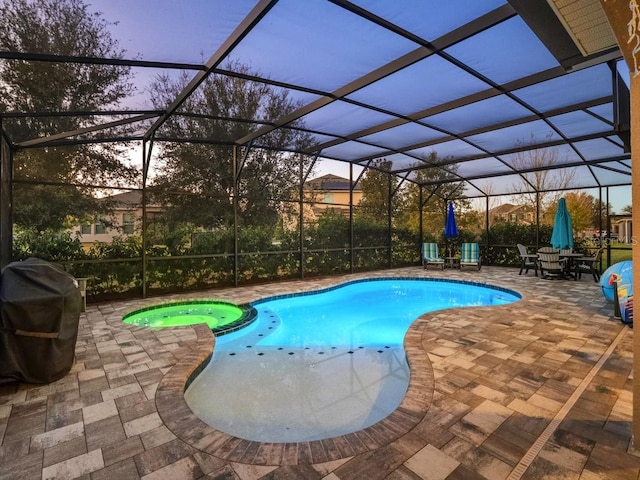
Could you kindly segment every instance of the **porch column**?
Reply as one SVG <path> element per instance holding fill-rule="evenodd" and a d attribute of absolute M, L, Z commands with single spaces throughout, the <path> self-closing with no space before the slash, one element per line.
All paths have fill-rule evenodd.
<path fill-rule="evenodd" d="M 621 0 L 599 0 L 602 6 L 611 26 L 628 67 L 631 75 L 630 101 L 631 117 L 632 184 L 632 222 L 640 226 L 640 168 L 636 163 L 635 153 L 640 152 L 640 52 L 634 53 L 633 49 L 640 44 L 640 16 L 635 1 Z M 640 445 L 640 335 L 634 335 L 633 382 L 633 416 L 632 431 L 634 448 L 638 449 Z M 634 285 L 640 285 L 640 250 L 635 244 L 636 239 L 632 238 L 634 245 L 632 252 Z"/>

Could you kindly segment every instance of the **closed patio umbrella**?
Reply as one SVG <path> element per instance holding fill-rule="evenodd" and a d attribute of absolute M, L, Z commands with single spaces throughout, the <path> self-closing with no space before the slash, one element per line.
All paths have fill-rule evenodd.
<path fill-rule="evenodd" d="M 447 240 L 452 239 L 458 236 L 458 229 L 456 221 L 454 212 L 453 203 L 449 202 L 448 210 L 446 220 L 445 226 L 444 235 Z M 448 256 L 451 257 L 451 254 L 449 246 L 447 241 L 448 252 Z"/>
<path fill-rule="evenodd" d="M 560 198 L 554 221 L 551 239 L 551 245 L 557 249 L 573 249 L 574 244 L 573 239 L 572 221 L 566 206 L 566 202 L 565 198 Z"/>

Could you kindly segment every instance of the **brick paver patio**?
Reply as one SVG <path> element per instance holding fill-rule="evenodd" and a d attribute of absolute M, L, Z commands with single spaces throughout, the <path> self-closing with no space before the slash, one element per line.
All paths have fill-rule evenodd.
<path fill-rule="evenodd" d="M 596 283 L 585 277 L 580 281 L 543 280 L 514 269 L 483 267 L 481 271 L 426 270 L 416 267 L 321 279 L 285 282 L 134 301 L 93 304 L 81 315 L 75 365 L 66 377 L 49 385 L 0 384 L 0 479 L 65 478 L 106 479 L 291 479 L 296 480 L 399 479 L 639 479 L 640 459 L 631 447 L 632 330 L 617 320 Z M 238 439 L 208 427 L 192 414 L 181 395 L 193 371 L 210 356 L 215 338 L 205 326 L 155 330 L 121 324 L 122 314 L 140 306 L 178 298 L 213 298 L 241 303 L 277 294 L 322 288 L 358 278 L 387 276 L 445 277 L 497 285 L 517 290 L 524 298 L 510 305 L 440 311 L 421 316 L 411 327 L 404 342 L 412 372 L 409 390 L 401 406 L 385 420 L 363 431 L 323 441 L 285 444 L 264 444 Z"/>

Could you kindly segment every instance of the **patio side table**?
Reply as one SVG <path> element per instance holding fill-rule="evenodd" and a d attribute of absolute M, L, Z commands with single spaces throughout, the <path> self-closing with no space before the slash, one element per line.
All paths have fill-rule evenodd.
<path fill-rule="evenodd" d="M 458 269 L 460 268 L 460 258 L 458 257 L 445 257 L 445 268 Z"/>

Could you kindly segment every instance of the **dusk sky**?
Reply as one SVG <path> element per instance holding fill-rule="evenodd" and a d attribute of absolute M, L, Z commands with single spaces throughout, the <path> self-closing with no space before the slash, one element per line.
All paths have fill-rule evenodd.
<path fill-rule="evenodd" d="M 360 18 L 324 0 L 281 0 L 232 53 L 231 57 L 272 79 L 330 93 L 418 47 L 415 43 Z M 202 64 L 212 55 L 255 4 L 255 0 L 194 0 L 179 2 L 166 0 L 93 0 L 89 10 L 101 12 L 107 22 L 119 22 L 110 29 L 128 57 L 154 61 Z M 349 99 L 406 114 L 435 106 L 485 89 L 486 85 L 437 56 L 432 56 L 348 95 Z M 498 84 L 503 84 L 558 65 L 555 59 L 519 17 L 514 17 L 489 30 L 449 47 L 446 52 Z M 355 3 L 430 41 L 506 3 L 499 0 L 467 0 L 447 1 L 404 0 L 400 9 L 395 2 L 381 0 L 360 0 Z M 307 127 L 337 135 L 348 135 L 355 131 L 387 122 L 393 119 L 373 110 L 358 108 L 343 102 L 335 102 L 304 116 Z M 493 115 L 506 120 L 526 115 L 520 106 L 508 99 L 479 102 L 476 111 L 469 107 L 458 115 L 456 109 L 428 118 L 426 122 L 454 133 L 479 126 Z M 573 88 L 571 98 L 546 88 L 522 90 L 521 97 L 540 110 L 561 106 L 563 101 L 580 102 L 582 93 L 593 95 L 586 87 L 599 84 L 606 71 L 605 67 L 587 74 L 580 88 Z M 542 138 L 550 131 L 546 124 L 533 122 L 505 132 L 489 132 L 475 139 L 475 143 L 490 150 L 504 147 L 500 143 L 533 134 Z M 379 141 L 407 144 L 412 137 L 423 139 L 430 135 L 428 128 L 409 124 L 366 139 L 373 144 Z M 139 93 L 126 104 L 135 108 L 151 107 L 145 88 L 156 74 L 178 75 L 181 71 L 134 68 Z M 462 140 L 438 144 L 438 155 L 477 155 L 481 151 Z M 600 128 L 593 116 L 575 116 L 557 120 L 560 129 L 578 125 L 595 132 Z M 328 156 L 357 157 L 368 151 L 348 142 L 325 151 Z M 462 167 L 470 173 L 502 168 L 500 162 L 488 158 L 465 163 Z M 620 209 L 630 203 L 627 187 L 611 188 L 613 208 Z M 326 162 L 316 174 L 331 172 L 348 177 L 348 164 Z M 290 95 L 304 104 L 314 102 L 316 95 L 290 90 Z M 604 147 L 594 143 L 583 145 L 588 153 Z M 498 179 L 505 185 L 514 181 L 508 176 Z M 397 156 L 392 160 L 401 164 L 409 159 Z M 610 115 L 606 109 L 600 109 L 597 115 Z M 377 154 L 377 148 L 369 147 L 368 154 Z M 441 133 L 433 129 L 431 136 L 436 139 Z M 586 168 L 580 175 L 590 175 Z M 476 182 L 485 186 L 489 180 Z"/>

